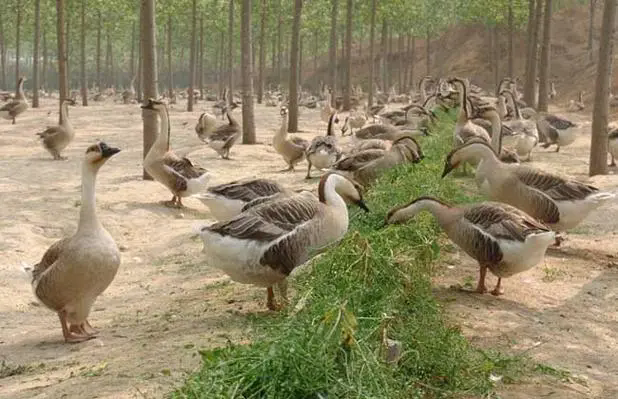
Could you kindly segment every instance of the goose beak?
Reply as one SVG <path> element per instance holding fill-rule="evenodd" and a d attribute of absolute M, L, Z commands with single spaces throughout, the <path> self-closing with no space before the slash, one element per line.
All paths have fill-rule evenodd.
<path fill-rule="evenodd" d="M 145 109 L 154 110 L 154 104 L 152 100 L 150 98 L 146 104 L 141 106 L 142 109 Z"/>
<path fill-rule="evenodd" d="M 101 142 L 100 146 L 102 153 L 101 153 L 103 158 L 109 158 L 114 155 L 121 151 L 119 148 L 111 147 L 110 147 L 105 143 Z"/>
<path fill-rule="evenodd" d="M 443 178 L 451 172 L 457 165 L 451 165 L 448 161 L 445 165 L 443 172 L 441 177 Z"/>
<path fill-rule="evenodd" d="M 355 202 L 357 206 L 358 206 L 366 212 L 370 212 L 369 208 L 366 206 L 365 202 L 361 199 Z"/>

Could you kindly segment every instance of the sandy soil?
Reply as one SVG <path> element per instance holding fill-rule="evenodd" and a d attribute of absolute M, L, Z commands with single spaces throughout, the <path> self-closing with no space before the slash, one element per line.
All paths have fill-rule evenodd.
<path fill-rule="evenodd" d="M 186 210 L 167 209 L 158 202 L 170 199 L 169 191 L 157 183 L 141 181 L 141 121 L 139 108 L 110 103 L 71 108 L 71 118 L 77 131 L 76 141 L 67 149 L 68 161 L 54 162 L 35 140 L 34 133 L 57 121 L 56 103 L 47 99 L 39 110 L 29 110 L 14 127 L 6 122 L 0 124 L 0 198 L 0 365 L 0 372 L 23 365 L 16 375 L 0 378 L 0 397 L 23 398 L 157 398 L 163 396 L 201 364 L 197 349 L 245 342 L 250 329 L 249 318 L 258 313 L 265 318 L 263 289 L 232 283 L 222 273 L 204 266 L 194 228 L 211 217 L 199 200 L 185 199 Z M 436 281 L 436 294 L 447 301 L 449 312 L 475 344 L 515 352 L 525 351 L 536 360 L 573 372 L 570 382 L 550 384 L 544 379 L 506 387 L 502 397 L 529 397 L 531 391 L 553 397 L 617 397 L 618 358 L 614 355 L 618 338 L 616 307 L 618 271 L 615 240 L 618 206 L 612 205 L 595 214 L 569 235 L 562 249 L 551 252 L 543 266 L 506 280 L 504 297 L 462 295 L 447 287 L 476 278 L 477 268 L 470 259 L 453 250 L 448 263 Z M 99 338 L 77 345 L 64 345 L 56 315 L 36 303 L 19 262 L 36 263 L 50 244 L 75 230 L 78 214 L 81 156 L 86 147 L 99 138 L 124 149 L 101 170 L 97 184 L 98 215 L 123 251 L 123 261 L 116 279 L 95 304 L 90 320 L 101 332 Z M 294 188 L 314 186 L 317 181 L 305 182 L 303 163 L 296 173 L 278 173 L 285 165 L 272 148 L 264 144 L 234 147 L 231 161 L 221 160 L 198 140 L 193 129 L 200 112 L 188 113 L 179 105 L 170 111 L 172 124 L 172 148 L 214 173 L 213 184 L 250 176 L 272 177 Z M 585 133 L 576 143 L 557 154 L 535 151 L 535 165 L 585 179 L 589 133 Z M 265 144 L 279 124 L 278 109 L 257 107 L 258 140 Z M 305 139 L 326 131 L 317 110 L 303 110 L 300 123 Z M 618 186 L 615 176 L 606 176 L 593 180 L 601 186 L 611 188 Z"/>

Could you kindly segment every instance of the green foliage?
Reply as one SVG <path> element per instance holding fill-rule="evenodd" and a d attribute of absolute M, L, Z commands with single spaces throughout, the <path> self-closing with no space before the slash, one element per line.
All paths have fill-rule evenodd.
<path fill-rule="evenodd" d="M 366 200 L 372 212 L 368 214 L 352 211 L 350 231 L 340 243 L 313 261 L 311 271 L 299 275 L 295 282 L 297 303 L 289 307 L 289 313 L 276 316 L 255 316 L 255 343 L 201 351 L 203 362 L 201 370 L 189 378 L 183 387 L 172 394 L 174 398 L 399 398 L 446 397 L 466 393 L 486 394 L 493 390 L 490 373 L 500 374 L 513 364 L 504 357 L 491 357 L 472 348 L 458 330 L 446 322 L 440 305 L 433 299 L 430 280 L 431 268 L 439 257 L 441 233 L 435 222 L 427 215 L 405 225 L 381 228 L 388 209 L 420 195 L 432 195 L 454 202 L 466 201 L 465 197 L 453 181 L 440 179 L 444 154 L 451 144 L 452 117 L 443 115 L 433 135 L 422 142 L 426 157 L 421 164 L 402 166 L 384 175 L 367 194 Z M 384 336 L 402 343 L 402 356 L 396 365 L 384 362 Z"/>

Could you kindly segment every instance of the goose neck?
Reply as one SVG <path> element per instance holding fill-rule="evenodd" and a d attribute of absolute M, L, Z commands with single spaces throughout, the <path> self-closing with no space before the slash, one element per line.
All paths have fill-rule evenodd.
<path fill-rule="evenodd" d="M 101 228 L 101 227 L 96 214 L 96 208 L 95 187 L 98 168 L 86 161 L 84 161 L 82 168 L 81 204 L 78 228 L 78 233 L 82 232 L 95 230 Z"/>
<path fill-rule="evenodd" d="M 499 115 L 495 112 L 491 111 L 487 118 L 491 123 L 492 129 L 491 146 L 498 156 L 501 152 L 502 142 L 502 134 L 501 136 L 502 124 Z"/>
<path fill-rule="evenodd" d="M 433 198 L 425 198 L 416 201 L 409 206 L 401 210 L 404 213 L 399 217 L 405 220 L 409 219 L 421 212 L 426 211 L 432 214 L 436 219 L 440 225 L 444 228 L 454 221 L 456 218 L 458 213 L 456 208 L 451 207 Z"/>
<path fill-rule="evenodd" d="M 166 109 L 159 109 L 158 112 L 161 119 L 160 131 L 154 144 L 153 147 L 156 146 L 158 149 L 166 151 L 169 149 L 169 143 L 170 139 L 169 132 L 169 118 Z"/>
<path fill-rule="evenodd" d="M 347 207 L 345 202 L 341 196 L 337 191 L 338 186 L 340 181 L 344 178 L 334 174 L 327 177 L 325 181 L 320 186 L 318 189 L 320 202 L 321 202 L 328 206 L 339 210 L 340 209 L 344 210 L 347 215 Z"/>
<path fill-rule="evenodd" d="M 19 100 L 24 101 L 26 100 L 25 95 L 23 89 L 23 84 L 24 82 L 22 78 L 19 82 L 18 87 L 17 95 Z"/>
<path fill-rule="evenodd" d="M 284 140 L 286 139 L 288 134 L 287 131 L 288 118 L 287 114 L 282 116 L 282 123 L 280 128 L 278 132 L 275 137 L 275 140 Z"/>
<path fill-rule="evenodd" d="M 69 127 L 71 126 L 71 124 L 68 115 L 68 104 L 65 100 L 62 104 L 61 111 L 61 117 L 62 125 Z"/>

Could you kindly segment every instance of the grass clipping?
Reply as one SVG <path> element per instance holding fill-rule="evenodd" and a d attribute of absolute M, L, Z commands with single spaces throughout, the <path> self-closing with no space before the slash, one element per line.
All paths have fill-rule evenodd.
<path fill-rule="evenodd" d="M 421 140 L 426 157 L 421 164 L 402 166 L 383 175 L 365 196 L 371 211 L 368 215 L 352 208 L 349 232 L 342 241 L 314 261 L 310 272 L 299 274 L 295 281 L 297 303 L 289 306 L 289 313 L 271 317 L 256 317 L 254 344 L 201 351 L 203 362 L 201 370 L 187 379 L 186 384 L 171 395 L 176 398 L 400 398 L 482 395 L 492 391 L 491 374 L 501 374 L 505 359 L 497 361 L 470 346 L 459 330 L 446 322 L 440 306 L 432 296 L 430 278 L 432 265 L 439 256 L 439 228 L 428 215 L 420 216 L 406 225 L 381 228 L 387 210 L 421 195 L 432 195 L 455 203 L 467 201 L 462 192 L 452 179 L 441 180 L 444 157 L 451 145 L 453 124 L 451 116 L 442 115 L 431 136 Z"/>

